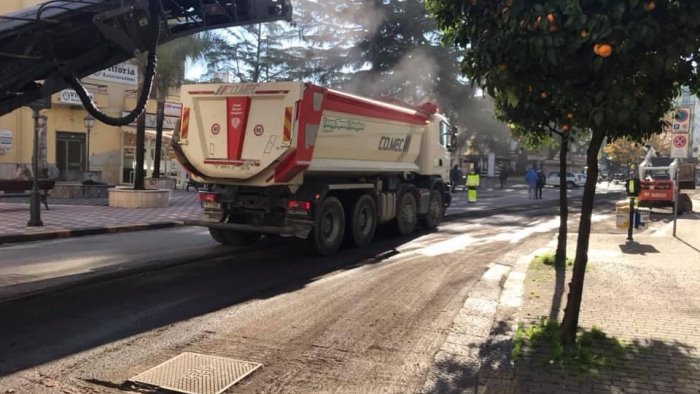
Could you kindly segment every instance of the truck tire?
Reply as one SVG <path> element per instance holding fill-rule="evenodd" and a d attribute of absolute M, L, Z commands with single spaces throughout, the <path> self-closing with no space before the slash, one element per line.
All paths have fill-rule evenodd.
<path fill-rule="evenodd" d="M 343 241 L 345 230 L 345 216 L 342 204 L 337 198 L 332 196 L 327 198 L 319 205 L 314 218 L 314 227 L 306 241 L 312 250 L 321 255 L 330 255 L 336 252 L 340 247 Z"/>
<path fill-rule="evenodd" d="M 377 209 L 375 200 L 369 194 L 364 194 L 358 198 L 354 205 L 349 222 L 348 231 L 352 237 L 352 244 L 356 246 L 363 246 L 369 244 L 373 239 L 376 231 L 377 223 Z"/>
<path fill-rule="evenodd" d="M 432 230 L 436 229 L 439 225 L 441 221 L 444 214 L 444 209 L 443 198 L 442 194 L 439 190 L 431 190 L 428 207 L 428 213 L 421 219 L 422 223 L 427 229 Z"/>
<path fill-rule="evenodd" d="M 577 185 L 572 181 L 567 181 L 566 183 L 566 187 L 569 189 L 573 189 L 577 188 Z"/>
<path fill-rule="evenodd" d="M 261 236 L 261 234 L 257 233 L 243 232 L 232 230 L 225 230 L 209 228 L 210 234 L 215 241 L 224 245 L 237 246 L 249 246 L 257 243 Z"/>
<path fill-rule="evenodd" d="M 398 235 L 404 236 L 413 232 L 417 223 L 417 203 L 415 195 L 409 190 L 407 190 L 402 193 L 397 202 L 396 216 L 395 221 L 395 230 Z"/>

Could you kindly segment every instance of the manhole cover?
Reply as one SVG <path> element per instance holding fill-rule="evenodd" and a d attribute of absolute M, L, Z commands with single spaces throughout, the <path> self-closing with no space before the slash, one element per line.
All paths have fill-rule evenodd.
<path fill-rule="evenodd" d="M 129 381 L 158 387 L 178 392 L 192 394 L 219 394 L 262 366 L 262 364 L 237 360 L 228 358 L 185 352 L 157 366 L 130 379 Z"/>

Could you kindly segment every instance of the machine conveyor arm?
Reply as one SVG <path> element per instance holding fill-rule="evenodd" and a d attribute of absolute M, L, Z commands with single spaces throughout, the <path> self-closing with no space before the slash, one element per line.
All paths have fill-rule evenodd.
<path fill-rule="evenodd" d="M 290 20 L 292 11 L 289 0 L 51 0 L 34 7 L 0 17 L 0 116 L 20 107 L 69 87 L 70 76 L 82 78 L 131 58 L 154 47 L 179 37 L 213 29 L 278 20 Z"/>

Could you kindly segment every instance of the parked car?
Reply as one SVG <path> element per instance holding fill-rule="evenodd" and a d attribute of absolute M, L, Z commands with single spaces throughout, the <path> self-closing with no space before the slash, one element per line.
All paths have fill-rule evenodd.
<path fill-rule="evenodd" d="M 586 180 L 586 174 L 581 174 L 567 173 L 565 183 L 567 188 L 577 188 L 584 185 Z M 547 185 L 555 186 L 560 187 L 560 176 L 559 172 L 550 172 L 547 178 Z"/>

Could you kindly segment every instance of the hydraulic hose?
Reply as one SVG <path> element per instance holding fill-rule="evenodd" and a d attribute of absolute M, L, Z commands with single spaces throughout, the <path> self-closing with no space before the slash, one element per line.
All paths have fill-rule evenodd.
<path fill-rule="evenodd" d="M 132 123 L 141 116 L 145 109 L 150 96 L 157 66 L 157 60 L 156 51 L 159 43 L 160 35 L 160 24 L 159 22 L 161 13 L 157 12 L 156 7 L 152 7 L 152 11 L 154 28 L 154 38 L 152 47 L 148 49 L 147 64 L 145 72 L 143 85 L 135 108 L 128 114 L 122 117 L 112 117 L 99 110 L 92 102 L 87 91 L 78 78 L 74 75 L 66 76 L 67 81 L 76 92 L 87 112 L 99 121 L 111 126 L 124 126 Z"/>

